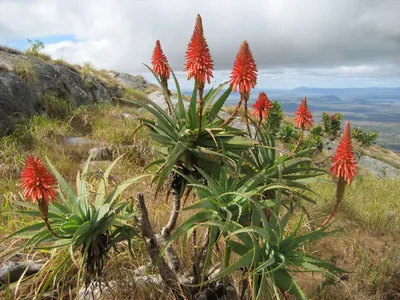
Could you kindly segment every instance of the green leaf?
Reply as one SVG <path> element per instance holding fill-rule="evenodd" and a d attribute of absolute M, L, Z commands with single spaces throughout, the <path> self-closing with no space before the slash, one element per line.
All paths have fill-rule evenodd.
<path fill-rule="evenodd" d="M 125 181 L 116 187 L 108 196 L 104 202 L 104 204 L 110 203 L 109 204 L 111 205 L 118 196 L 127 188 L 132 184 L 141 179 L 147 176 L 150 176 L 150 174 L 146 174 L 142 175 L 136 176 Z"/>
<path fill-rule="evenodd" d="M 178 98 L 177 107 L 178 107 L 177 112 L 177 118 L 182 118 L 187 120 L 187 116 L 185 107 L 183 101 L 179 83 L 172 69 L 169 67 L 170 70 L 175 83 L 175 85 L 177 93 L 177 100 Z"/>
<path fill-rule="evenodd" d="M 228 88 L 214 104 L 211 109 L 209 115 L 212 120 L 214 120 L 217 115 L 218 117 L 218 114 L 225 103 L 225 102 L 231 93 L 232 89 L 233 88 L 229 86 Z M 221 85 L 222 86 L 226 85 L 225 84 L 225 83 Z"/>
<path fill-rule="evenodd" d="M 196 112 L 196 104 L 197 98 L 196 100 L 197 94 L 197 89 L 198 88 L 194 87 L 192 95 L 189 106 L 188 116 L 189 124 L 189 128 L 192 130 L 196 129 L 198 125 L 198 121 Z"/>
<path fill-rule="evenodd" d="M 89 233 L 91 232 L 91 222 L 89 221 L 85 221 L 87 222 L 83 223 L 75 233 L 72 238 L 73 242 L 77 242 L 79 238 L 80 240 L 85 239 L 85 236 Z M 79 242 L 78 244 L 80 244 Z"/>
<path fill-rule="evenodd" d="M 298 299 L 307 300 L 307 299 L 304 293 L 298 285 L 297 283 L 288 272 L 284 269 L 279 269 L 274 272 L 273 271 L 274 284 L 284 291 L 295 295 Z"/>
<path fill-rule="evenodd" d="M 188 148 L 185 144 L 179 141 L 178 140 L 175 147 L 174 148 L 170 153 L 166 161 L 161 168 L 161 173 L 160 171 L 158 182 L 156 186 L 156 192 L 157 194 L 160 189 L 164 181 L 168 176 L 174 167 L 177 163 L 180 157 Z"/>
<path fill-rule="evenodd" d="M 61 190 L 66 194 L 67 198 L 71 205 L 71 207 L 74 207 L 75 206 L 77 201 L 77 197 L 74 192 L 70 187 L 66 181 L 62 176 L 55 168 L 51 163 L 49 159 L 46 156 L 46 160 L 49 167 L 52 173 L 53 173 L 57 180 L 59 184 Z"/>
<path fill-rule="evenodd" d="M 45 226 L 45 222 L 39 222 L 25 227 L 11 234 L 2 240 L 2 242 L 12 237 L 18 236 L 28 232 L 35 232 L 44 228 Z"/>
<path fill-rule="evenodd" d="M 223 277 L 227 276 L 233 272 L 243 267 L 247 267 L 251 266 L 253 262 L 254 252 L 254 248 L 250 250 L 237 260 L 228 267 L 226 268 L 213 279 L 213 280 L 217 280 Z"/>

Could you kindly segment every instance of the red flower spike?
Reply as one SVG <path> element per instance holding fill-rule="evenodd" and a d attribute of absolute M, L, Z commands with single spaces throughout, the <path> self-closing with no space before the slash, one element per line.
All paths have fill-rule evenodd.
<path fill-rule="evenodd" d="M 352 181 L 356 174 L 357 162 L 353 150 L 350 131 L 350 123 L 346 121 L 344 132 L 344 134 L 336 151 L 330 171 L 332 173 L 332 177 L 343 178 L 349 185 Z"/>
<path fill-rule="evenodd" d="M 206 40 L 204 36 L 201 16 L 197 15 L 195 28 L 190 42 L 189 42 L 187 51 L 186 52 L 186 59 L 184 71 L 188 71 L 188 80 L 194 77 L 196 84 L 198 88 L 203 88 L 206 81 L 210 84 L 210 78 L 214 76 L 212 74 L 213 67 L 213 63 L 208 46 Z"/>
<path fill-rule="evenodd" d="M 168 61 L 162 50 L 159 40 L 156 40 L 156 45 L 153 51 L 152 60 L 152 68 L 155 74 L 161 78 L 162 80 L 166 80 L 169 79 L 170 75 L 170 71 L 168 65 Z"/>
<path fill-rule="evenodd" d="M 255 104 L 253 104 L 254 111 L 250 114 L 255 115 L 259 118 L 260 122 L 262 120 L 266 120 L 269 114 L 273 107 L 273 105 L 268 98 L 266 94 L 267 93 L 261 92 L 258 99 Z"/>
<path fill-rule="evenodd" d="M 31 198 L 32 202 L 43 200 L 48 204 L 50 197 L 54 203 L 55 197 L 55 191 L 54 186 L 57 183 L 54 177 L 45 167 L 42 163 L 39 158 L 35 158 L 31 156 L 29 156 L 26 161 L 24 170 L 21 174 L 22 180 L 21 186 L 25 188 L 24 193 L 24 197 L 27 199 Z"/>
<path fill-rule="evenodd" d="M 307 104 L 306 97 L 304 97 L 296 112 L 294 113 L 298 116 L 296 118 L 295 116 L 296 126 L 298 127 L 302 129 L 302 130 L 307 129 L 308 129 L 313 125 L 312 116 L 308 108 Z"/>
<path fill-rule="evenodd" d="M 237 54 L 231 74 L 230 85 L 235 93 L 238 90 L 240 94 L 245 95 L 248 97 L 250 96 L 250 89 L 255 87 L 257 80 L 257 68 L 247 41 L 244 41 L 241 46 Z"/>

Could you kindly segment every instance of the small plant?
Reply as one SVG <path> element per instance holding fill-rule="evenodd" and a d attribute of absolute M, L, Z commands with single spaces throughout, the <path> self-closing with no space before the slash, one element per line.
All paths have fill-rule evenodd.
<path fill-rule="evenodd" d="M 43 222 L 37 222 L 15 232 L 6 238 L 23 235 L 27 240 L 22 247 L 39 247 L 46 244 L 49 249 L 63 247 L 71 249 L 71 254 L 79 251 L 83 258 L 82 266 L 85 270 L 86 283 L 89 284 L 93 280 L 101 280 L 102 271 L 110 248 L 120 241 L 126 240 L 129 245 L 136 234 L 135 227 L 127 222 L 133 220 L 133 202 L 119 201 L 120 195 L 131 185 L 147 175 L 142 175 L 126 180 L 106 195 L 106 187 L 109 181 L 109 176 L 112 169 L 121 157 L 117 159 L 106 169 L 98 183 L 97 190 L 93 190 L 88 181 L 89 177 L 88 169 L 90 156 L 86 163 L 80 176 L 79 171 L 76 181 L 76 193 L 69 185 L 48 159 L 47 161 L 51 174 L 38 158 L 29 157 L 22 175 L 25 199 L 29 198 L 39 203 L 39 212 L 36 211 L 33 204 L 20 203 L 24 206 L 34 210 L 25 210 L 18 213 L 42 217 Z M 63 263 L 72 264 L 72 258 L 67 256 Z M 55 186 L 58 182 L 59 188 L 56 195 Z M 49 199 L 53 199 L 53 205 L 49 207 Z M 81 268 L 78 278 L 78 284 L 82 269 Z M 54 201 L 57 197 L 58 201 Z"/>
<path fill-rule="evenodd" d="M 82 79 L 83 80 L 86 87 L 88 88 L 92 88 L 94 84 L 94 78 L 93 76 L 94 70 L 93 66 L 91 62 L 85 62 L 84 65 L 80 71 Z"/>
<path fill-rule="evenodd" d="M 26 55 L 33 57 L 39 58 L 43 60 L 47 61 L 51 60 L 51 57 L 48 55 L 40 52 L 45 48 L 43 41 L 37 40 L 35 42 L 31 41 L 33 40 L 27 39 L 30 45 L 25 51 Z"/>
<path fill-rule="evenodd" d="M 269 133 L 274 137 L 276 137 L 280 129 L 280 126 L 282 122 L 283 118 L 282 105 L 277 100 L 271 102 L 273 106 L 269 113 L 268 117 L 265 123 Z"/>
<path fill-rule="evenodd" d="M 279 138 L 283 143 L 288 144 L 295 143 L 300 137 L 300 132 L 294 128 L 295 127 L 291 124 L 285 124 L 279 134 Z"/>
<path fill-rule="evenodd" d="M 12 61 L 13 69 L 16 74 L 23 80 L 29 84 L 30 84 L 36 79 L 37 75 L 35 68 L 35 66 L 33 62 L 27 59 L 21 59 L 13 58 Z"/>
<path fill-rule="evenodd" d="M 354 138 L 359 145 L 360 147 L 367 148 L 371 147 L 372 145 L 376 143 L 377 135 L 378 134 L 374 131 L 371 131 L 367 133 L 363 131 L 360 127 L 356 127 L 352 130 L 351 134 L 352 138 Z"/>

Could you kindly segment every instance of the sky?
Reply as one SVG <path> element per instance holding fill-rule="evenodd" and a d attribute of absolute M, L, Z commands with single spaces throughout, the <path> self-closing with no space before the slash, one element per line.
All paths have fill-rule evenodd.
<path fill-rule="evenodd" d="M 0 44 L 21 49 L 28 47 L 27 39 L 44 41 L 45 51 L 55 59 L 60 58 L 75 64 L 89 61 L 97 68 L 144 75 L 146 79 L 152 80 L 142 63 L 150 64 L 155 41 L 159 40 L 171 66 L 177 73 L 183 88 L 190 88 L 194 83 L 186 80 L 186 75 L 183 70 L 185 52 L 193 31 L 197 13 L 202 16 L 204 31 L 214 63 L 215 70 L 212 84 L 218 84 L 229 79 L 230 71 L 241 42 L 247 39 L 259 70 L 257 88 L 293 88 L 302 86 L 315 87 L 400 87 L 400 0 L 184 0 L 0 0 Z"/>

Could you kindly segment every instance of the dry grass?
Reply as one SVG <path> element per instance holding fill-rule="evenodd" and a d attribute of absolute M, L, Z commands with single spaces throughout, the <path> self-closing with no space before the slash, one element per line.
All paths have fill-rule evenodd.
<path fill-rule="evenodd" d="M 12 62 L 13 69 L 16 74 L 23 80 L 27 82 L 28 84 L 33 82 L 36 78 L 37 75 L 36 72 L 34 63 L 31 60 L 27 59 L 17 59 L 13 58 L 11 62 Z"/>
<path fill-rule="evenodd" d="M 345 198 L 336 217 L 337 221 L 333 224 L 333 228 L 344 228 L 341 232 L 307 247 L 315 256 L 333 261 L 340 267 L 350 272 L 343 275 L 340 282 L 318 274 L 298 274 L 297 279 L 308 295 L 310 299 L 356 299 L 376 300 L 399 299 L 400 295 L 399 261 L 400 253 L 400 204 L 398 198 L 400 194 L 400 179 L 391 180 L 360 176 L 347 190 Z M 139 124 L 136 118 L 137 113 L 134 108 L 123 106 L 100 105 L 88 108 L 82 107 L 73 111 L 71 117 L 65 121 L 50 120 L 45 117 L 38 117 L 20 125 L 14 135 L 0 139 L 0 165 L 5 166 L 0 177 L 0 225 L 0 237 L 9 234 L 32 221 L 29 217 L 21 218 L 10 211 L 16 208 L 16 201 L 21 199 L 19 184 L 19 173 L 27 154 L 47 155 L 73 186 L 76 173 L 87 156 L 89 147 L 96 146 L 112 147 L 115 156 L 125 153 L 125 157 L 115 167 L 111 174 L 117 183 L 136 175 L 144 173 L 144 166 L 154 158 L 154 150 L 146 130 L 135 130 Z M 133 282 L 133 270 L 147 263 L 149 259 L 140 240 L 135 242 L 132 257 L 124 244 L 109 253 L 110 258 L 104 270 L 104 280 L 110 283 L 111 289 L 109 294 L 105 294 L 108 299 L 171 299 L 171 295 L 156 287 L 136 286 Z M 31 299 L 51 276 L 54 269 L 68 253 L 58 249 L 50 252 L 40 251 L 24 254 L 25 258 L 44 258 L 49 259 L 44 269 L 33 277 L 8 287 L 0 295 L 5 299 Z M 168 222 L 171 206 L 171 199 L 167 203 L 165 189 L 155 198 L 149 177 L 128 189 L 124 199 L 132 199 L 137 192 L 143 192 L 151 221 L 157 233 Z M 76 296 L 77 288 L 76 276 L 78 268 L 74 265 L 71 269 L 62 271 L 50 285 L 47 294 L 58 298 L 71 299 Z M 310 206 L 309 209 L 315 222 L 320 222 L 329 212 L 333 204 L 335 190 L 334 185 L 318 183 L 311 186 L 323 197 L 316 206 Z M 192 256 L 192 247 L 182 248 L 179 243 L 175 249 L 183 260 L 184 269 L 189 270 Z M 67 136 L 80 136 L 90 138 L 94 144 L 90 145 L 71 146 L 63 142 Z M 22 242 L 16 238 L 12 243 L 0 245 L 0 252 L 6 253 Z M 90 170 L 104 170 L 110 162 L 105 161 L 92 164 Z M 179 224 L 193 212 L 183 211 L 178 219 Z M 214 262 L 220 261 L 223 252 L 215 251 Z M 80 263 L 80 256 L 76 255 L 76 261 Z M 190 196 L 186 206 L 193 200 Z"/>
<path fill-rule="evenodd" d="M 0 51 L 6 52 L 12 54 L 21 54 L 19 55 L 25 54 L 21 51 L 13 48 L 7 47 L 9 46 L 0 45 Z"/>

